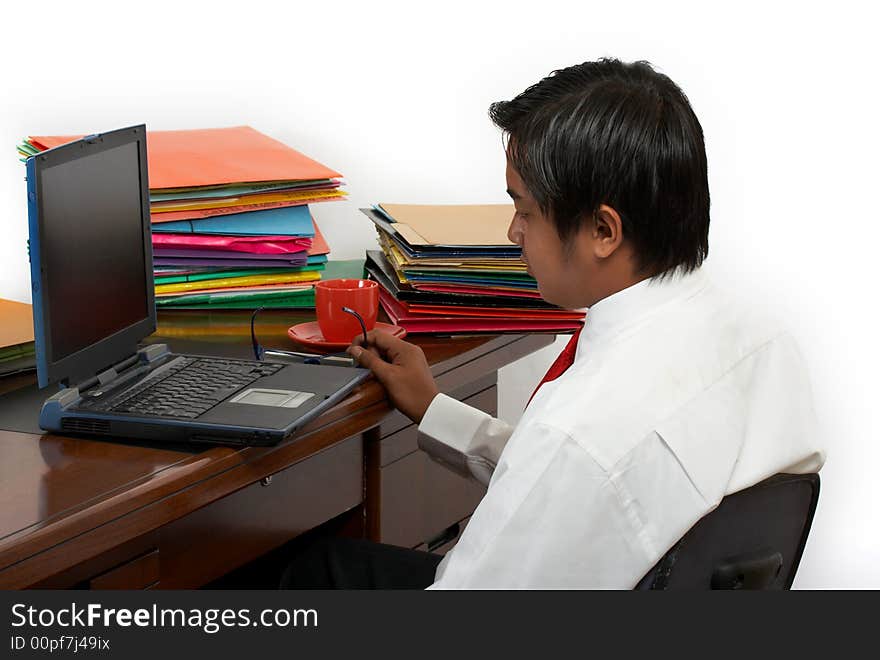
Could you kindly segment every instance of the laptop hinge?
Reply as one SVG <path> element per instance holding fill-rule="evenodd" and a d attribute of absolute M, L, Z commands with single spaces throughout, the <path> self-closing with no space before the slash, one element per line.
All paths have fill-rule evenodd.
<path fill-rule="evenodd" d="M 166 344 L 151 344 L 140 349 L 133 355 L 101 371 L 96 375 L 78 383 L 72 388 L 79 392 L 83 392 L 95 386 L 104 387 L 115 381 L 128 370 L 136 366 L 142 367 L 157 361 L 170 353 Z M 62 390 L 70 388 L 62 384 Z"/>

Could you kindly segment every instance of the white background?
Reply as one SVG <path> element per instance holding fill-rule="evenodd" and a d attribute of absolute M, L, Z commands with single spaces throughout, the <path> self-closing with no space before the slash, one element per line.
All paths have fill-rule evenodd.
<path fill-rule="evenodd" d="M 486 117 L 489 102 L 510 98 L 554 69 L 603 56 L 649 60 L 683 87 L 702 123 L 708 152 L 712 203 L 709 268 L 716 280 L 786 318 L 810 364 L 822 433 L 828 453 L 818 511 L 796 583 L 801 588 L 880 588 L 880 452 L 876 272 L 878 260 L 878 72 L 877 21 L 865 9 L 870 3 L 784 3 L 629 2 L 442 2 L 188 3 L 187 2 L 28 3 L 1 10 L 0 144 L 7 155 L 0 159 L 0 296 L 29 301 L 24 173 L 14 145 L 28 134 L 91 133 L 143 122 L 153 130 L 249 124 L 345 173 L 351 201 L 312 207 L 336 258 L 355 258 L 374 244 L 373 229 L 356 208 L 376 202 L 449 203 L 506 202 L 501 137 Z M 502 371 L 501 415 L 512 422 L 561 343 Z"/>

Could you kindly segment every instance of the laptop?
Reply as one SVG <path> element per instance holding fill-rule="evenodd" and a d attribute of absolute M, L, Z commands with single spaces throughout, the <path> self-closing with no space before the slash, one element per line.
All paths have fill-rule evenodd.
<path fill-rule="evenodd" d="M 29 236 L 37 373 L 40 388 L 58 382 L 61 389 L 42 404 L 39 427 L 52 432 L 172 442 L 242 445 L 273 445 L 287 438 L 339 401 L 370 375 L 368 370 L 350 364 L 314 363 L 236 359 L 173 353 L 165 344 L 139 345 L 156 330 L 145 125 L 140 125 L 79 139 L 27 159 Z"/>

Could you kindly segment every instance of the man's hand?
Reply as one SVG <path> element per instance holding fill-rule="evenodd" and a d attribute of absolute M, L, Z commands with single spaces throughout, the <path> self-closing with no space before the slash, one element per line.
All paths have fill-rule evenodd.
<path fill-rule="evenodd" d="M 386 332 L 372 330 L 367 335 L 367 346 L 364 347 L 363 337 L 358 336 L 347 350 L 361 366 L 369 368 L 386 389 L 392 402 L 399 410 L 416 423 L 420 423 L 428 407 L 438 392 L 423 351 L 419 347 L 394 337 Z"/>

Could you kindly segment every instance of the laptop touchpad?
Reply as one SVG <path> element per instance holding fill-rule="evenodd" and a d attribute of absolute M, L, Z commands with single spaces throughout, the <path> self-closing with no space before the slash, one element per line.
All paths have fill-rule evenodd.
<path fill-rule="evenodd" d="M 228 400 L 228 403 L 234 403 L 267 406 L 273 407 L 296 408 L 309 399 L 314 396 L 314 393 L 288 390 L 257 388 L 249 388 Z"/>

